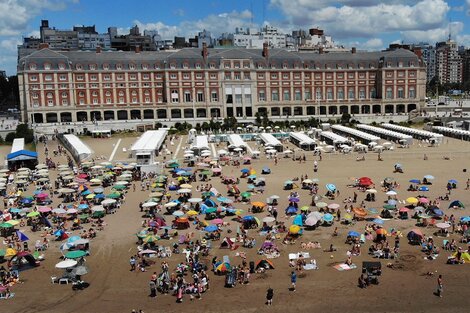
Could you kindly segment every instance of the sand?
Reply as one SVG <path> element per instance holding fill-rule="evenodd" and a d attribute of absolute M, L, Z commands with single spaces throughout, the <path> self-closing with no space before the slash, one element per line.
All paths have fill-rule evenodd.
<path fill-rule="evenodd" d="M 333 262 L 344 262 L 349 245 L 343 244 L 348 230 L 363 232 L 365 221 L 352 226 L 344 226 L 335 222 L 334 227 L 321 227 L 313 231 L 306 231 L 294 246 L 277 243 L 281 250 L 281 257 L 273 260 L 276 267 L 265 275 L 254 274 L 249 285 L 224 288 L 224 277 L 210 274 L 211 288 L 200 301 L 190 301 L 187 296 L 182 304 L 176 304 L 173 295 L 159 295 L 156 299 L 149 298 L 148 281 L 153 271 L 160 271 L 160 260 L 145 273 L 130 272 L 128 262 L 131 255 L 136 253 L 135 234 L 140 228 L 142 218 L 137 204 L 147 199 L 148 191 L 141 192 L 139 186 L 136 192 L 128 192 L 124 206 L 115 214 L 106 216 L 107 225 L 91 243 L 91 254 L 86 260 L 91 273 L 83 277 L 91 285 L 83 291 L 72 291 L 71 285 L 51 284 L 50 276 L 62 274 L 53 267 L 59 260 L 59 242 L 52 242 L 40 267 L 20 273 L 23 284 L 14 287 L 15 298 L 0 303 L 3 312 L 129 312 L 133 309 L 142 309 L 147 312 L 394 312 L 466 312 L 470 303 L 466 295 L 470 276 L 470 265 L 445 265 L 449 252 L 443 250 L 437 260 L 427 262 L 417 246 L 409 246 L 405 237 L 401 239 L 400 262 L 382 260 L 383 273 L 379 285 L 362 290 L 357 287 L 357 280 L 361 269 L 340 272 L 331 267 Z M 270 194 L 281 195 L 279 208 L 280 216 L 284 220 L 283 211 L 287 204 L 288 191 L 282 191 L 282 181 L 305 174 L 320 179 L 321 195 L 325 192 L 325 184 L 334 182 L 342 194 L 336 202 L 342 204 L 343 199 L 352 195 L 354 190 L 346 187 L 351 182 L 351 177 L 370 176 L 378 185 L 384 177 L 392 176 L 400 185 L 398 198 L 403 199 L 418 194 L 406 191 L 409 179 L 431 174 L 436 177 L 428 195 L 431 199 L 444 194 L 447 181 L 452 178 L 459 181 L 458 189 L 452 192 L 451 200 L 459 199 L 470 209 L 469 191 L 464 189 L 468 174 L 462 171 L 469 166 L 467 154 L 470 150 L 470 143 L 447 138 L 441 147 L 420 147 L 416 144 L 410 149 L 400 149 L 382 154 L 384 161 L 379 162 L 375 153 L 367 153 L 365 162 L 355 162 L 356 155 L 324 154 L 317 175 L 313 175 L 313 155 L 306 152 L 307 162 L 300 164 L 289 159 L 281 158 L 278 165 L 264 157 L 253 162 L 252 167 L 259 172 L 264 165 L 272 168 L 272 174 L 266 176 L 267 186 L 264 194 L 254 195 L 253 200 L 265 201 Z M 300 251 L 300 241 L 318 241 L 326 248 L 331 242 L 339 249 L 335 253 L 326 253 L 316 249 L 309 250 L 321 269 L 314 271 L 306 271 L 305 277 L 299 278 L 296 293 L 289 291 L 290 283 L 287 253 Z M 98 155 L 108 160 L 119 138 L 87 139 L 86 141 Z M 241 259 L 235 256 L 236 252 L 247 251 L 248 261 L 257 261 L 256 249 L 220 250 L 215 242 L 208 261 L 214 256 L 229 255 L 233 264 L 241 264 Z M 396 227 L 405 233 L 414 226 L 415 219 L 386 221 L 385 228 Z M 127 154 L 122 151 L 122 147 L 128 148 L 137 138 L 125 137 L 121 141 L 113 160 L 123 160 Z M 444 276 L 444 298 L 434 296 L 437 274 Z M 361 257 L 353 257 L 353 262 L 360 267 L 363 260 L 375 260 L 366 253 L 371 241 L 363 246 Z M 269 286 L 274 289 L 274 306 L 268 307 L 264 304 L 266 291 Z M 177 157 L 181 157 L 185 142 L 185 138 L 175 140 L 174 145 L 166 144 L 174 152 L 180 147 Z M 458 211 L 447 209 L 448 201 L 440 205 L 446 214 L 469 215 L 469 209 Z M 380 190 L 375 203 L 368 203 L 368 207 L 381 208 L 386 197 Z M 311 198 L 305 190 L 297 189 L 301 196 L 300 206 L 309 204 Z M 222 174 L 239 176 L 239 168 L 225 167 Z M 404 165 L 404 174 L 393 174 L 393 165 L 398 162 Z M 169 260 L 171 271 L 184 255 L 173 255 Z M 224 193 L 225 187 L 217 177 L 209 182 Z M 394 262 L 400 269 L 385 268 L 387 262 Z M 336 225 L 341 234 L 334 239 L 331 235 Z M 256 237 L 258 247 L 263 239 L 253 231 L 249 232 Z M 437 229 L 424 228 L 423 233 L 430 235 Z M 437 273 L 432 279 L 423 274 L 429 271 Z M 43 159 L 43 144 L 38 144 L 38 151 Z M 49 141 L 49 151 L 53 150 L 57 143 Z M 237 208 L 248 210 L 248 205 L 237 204 Z M 230 221 L 230 228 L 235 230 L 237 223 Z M 29 229 L 25 232 L 34 239 L 38 234 L 30 234 Z M 365 193 L 359 193 L 359 202 L 365 197 Z M 246 181 L 242 179 L 241 190 L 246 187 Z M 444 160 L 442 156 L 450 156 L 452 160 Z M 293 219 L 284 219 L 289 226 Z M 429 160 L 422 160 L 425 152 Z M 435 237 L 439 246 L 442 239 Z M 250 146 L 255 149 L 255 143 L 251 141 Z M 260 218 L 268 213 L 259 213 Z M 452 235 L 449 239 L 460 237 Z M 203 234 L 196 232 L 196 237 Z"/>

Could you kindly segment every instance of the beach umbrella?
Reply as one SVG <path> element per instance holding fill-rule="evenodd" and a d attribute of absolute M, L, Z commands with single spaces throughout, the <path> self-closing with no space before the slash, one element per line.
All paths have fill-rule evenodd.
<path fill-rule="evenodd" d="M 96 212 L 101 212 L 105 211 L 104 207 L 100 205 L 96 205 L 98 206 L 93 206 L 91 209 L 91 211 Z"/>
<path fill-rule="evenodd" d="M 174 207 L 178 205 L 178 203 L 174 202 L 171 202 L 167 203 L 163 206 L 166 207 Z"/>
<path fill-rule="evenodd" d="M 425 175 L 424 178 L 428 180 L 432 180 L 436 178 L 432 175 Z"/>
<path fill-rule="evenodd" d="M 370 179 L 372 178 L 366 177 L 360 177 L 358 181 L 359 185 L 364 186 L 369 186 L 373 184 L 372 180 Z"/>
<path fill-rule="evenodd" d="M 310 217 L 306 217 L 308 218 L 306 219 L 304 224 L 307 226 L 313 226 L 317 224 L 320 219 L 315 216 L 308 216 Z"/>
<path fill-rule="evenodd" d="M 280 199 L 280 196 L 276 195 L 271 195 L 270 198 L 273 199 Z"/>
<path fill-rule="evenodd" d="M 360 236 L 360 234 L 358 232 L 354 231 L 349 231 L 347 235 L 349 237 L 354 237 L 359 238 Z"/>
<path fill-rule="evenodd" d="M 389 199 L 387 203 L 390 205 L 396 206 L 395 205 L 397 204 L 397 200 L 391 199 L 390 201 Z"/>
<path fill-rule="evenodd" d="M 84 197 L 87 199 L 94 199 L 96 195 L 97 194 L 92 193 L 87 195 Z"/>
<path fill-rule="evenodd" d="M 437 223 L 436 226 L 437 228 L 444 229 L 450 228 L 452 226 L 448 223 Z"/>
<path fill-rule="evenodd" d="M 275 218 L 270 216 L 266 216 L 268 217 L 265 217 L 261 220 L 266 223 L 270 223 L 275 221 Z"/>
<path fill-rule="evenodd" d="M 127 188 L 125 185 L 115 185 L 111 188 L 114 190 L 123 190 Z"/>
<path fill-rule="evenodd" d="M 67 209 L 66 212 L 68 214 L 73 214 L 78 213 L 78 210 L 74 208 L 69 208 L 71 209 Z"/>
<path fill-rule="evenodd" d="M 418 191 L 426 192 L 430 190 L 429 189 L 427 186 L 422 186 L 418 188 Z"/>
<path fill-rule="evenodd" d="M 229 263 L 225 262 L 222 263 L 217 265 L 216 266 L 216 272 L 225 272 L 223 273 L 231 271 L 231 267 Z"/>
<path fill-rule="evenodd" d="M 418 184 L 422 182 L 418 179 L 412 179 L 408 181 L 411 183 Z"/>
<path fill-rule="evenodd" d="M 186 214 L 189 216 L 193 216 L 198 215 L 198 212 L 193 210 L 189 210 Z"/>
<path fill-rule="evenodd" d="M 103 194 L 98 194 L 94 195 L 94 198 L 97 199 L 104 199 L 105 197 L 105 195 Z"/>
<path fill-rule="evenodd" d="M 367 208 L 366 210 L 371 214 L 377 214 L 379 213 L 377 209 L 373 208 Z"/>
<path fill-rule="evenodd" d="M 386 195 L 391 196 L 396 196 L 397 194 L 397 192 L 393 190 L 389 190 L 391 191 L 386 192 Z"/>
<path fill-rule="evenodd" d="M 144 239 L 143 237 L 143 242 L 146 243 L 153 243 L 158 241 L 159 239 L 160 241 L 160 237 L 159 237 L 155 235 L 149 234 L 151 235 L 147 235 Z"/>
<path fill-rule="evenodd" d="M 434 208 L 432 212 L 434 215 L 435 216 L 440 217 L 444 215 L 444 212 L 436 207 L 437 208 Z"/>
<path fill-rule="evenodd" d="M 75 259 L 83 257 L 86 255 L 86 252 L 81 250 L 76 250 L 68 252 L 65 254 L 65 258 L 70 259 Z"/>
<path fill-rule="evenodd" d="M 78 266 L 72 270 L 72 274 L 76 276 L 82 276 L 88 274 L 88 271 L 87 267 L 83 266 Z"/>
<path fill-rule="evenodd" d="M 324 208 L 328 206 L 328 204 L 324 202 L 317 202 L 316 205 L 316 207 L 320 208 Z"/>
<path fill-rule="evenodd" d="M 376 234 L 379 235 L 387 235 L 387 231 L 383 228 L 380 228 L 376 230 Z"/>
<path fill-rule="evenodd" d="M 216 225 L 210 225 L 206 227 L 205 226 L 204 231 L 209 232 L 213 232 L 219 229 L 218 228 Z"/>
<path fill-rule="evenodd" d="M 255 201 L 257 202 L 251 202 L 252 205 L 256 207 L 265 207 L 266 205 L 265 203 L 260 201 Z"/>
<path fill-rule="evenodd" d="M 214 207 L 210 207 L 205 210 L 205 214 L 208 214 L 215 213 L 217 210 L 218 209 Z"/>
<path fill-rule="evenodd" d="M 19 222 L 21 221 L 15 220 L 11 220 L 4 222 L 11 225 L 11 226 L 15 226 L 21 223 Z"/>
<path fill-rule="evenodd" d="M 423 204 L 429 203 L 429 199 L 427 198 L 422 197 L 418 199 L 420 203 L 424 203 Z"/>
<path fill-rule="evenodd" d="M 117 200 L 110 198 L 108 199 L 106 199 L 101 202 L 102 205 L 109 205 L 113 204 L 117 202 Z"/>
<path fill-rule="evenodd" d="M 383 206 L 383 208 L 388 210 L 392 210 L 396 209 L 396 206 L 395 205 L 387 204 Z"/>
<path fill-rule="evenodd" d="M 6 223 L 1 223 L 0 226 L 0 228 L 10 228 L 14 226 L 10 224 L 5 222 Z"/>
<path fill-rule="evenodd" d="M 373 194 L 377 193 L 377 190 L 375 189 L 367 189 L 366 192 L 369 193 Z"/>
<path fill-rule="evenodd" d="M 368 213 L 365 209 L 361 208 L 353 208 L 353 212 L 360 217 L 363 217 L 367 215 Z"/>
<path fill-rule="evenodd" d="M 239 195 L 243 198 L 250 198 L 251 197 L 251 193 L 249 192 L 244 192 Z"/>
<path fill-rule="evenodd" d="M 152 198 L 159 198 L 163 196 L 163 193 L 161 192 L 153 192 L 149 194 L 149 197 Z"/>
<path fill-rule="evenodd" d="M 296 225 L 291 225 L 289 228 L 289 233 L 293 234 L 297 234 L 299 233 L 301 229 L 300 226 Z"/>
<path fill-rule="evenodd" d="M 174 216 L 179 217 L 184 216 L 185 213 L 182 211 L 175 211 L 171 214 Z"/>
<path fill-rule="evenodd" d="M 300 200 L 298 197 L 291 197 L 287 200 L 290 202 L 298 203 Z"/>
<path fill-rule="evenodd" d="M 202 198 L 190 198 L 188 201 L 188 202 L 193 203 L 197 203 L 202 202 Z"/>
<path fill-rule="evenodd" d="M 334 220 L 334 216 L 332 214 L 328 213 L 327 213 L 323 216 L 323 220 L 326 222 L 332 222 Z"/>
<path fill-rule="evenodd" d="M 452 201 L 449 206 L 449 208 L 453 208 L 456 207 L 461 208 L 465 208 L 464 204 L 460 201 L 458 200 L 454 200 L 456 201 Z"/>
<path fill-rule="evenodd" d="M 112 193 L 107 195 L 106 197 L 112 199 L 116 199 L 120 197 L 122 195 L 118 192 L 114 192 Z"/>
<path fill-rule="evenodd" d="M 332 192 L 336 191 L 336 186 L 333 184 L 327 184 L 326 187 L 326 189 Z"/>
<path fill-rule="evenodd" d="M 144 207 L 145 208 L 154 206 L 158 205 L 158 203 L 153 201 L 149 201 L 144 203 L 143 202 L 142 207 Z"/>
<path fill-rule="evenodd" d="M 406 202 L 410 204 L 416 205 L 419 201 L 417 198 L 413 197 L 410 197 L 406 199 Z"/>
<path fill-rule="evenodd" d="M 447 182 L 453 184 L 457 184 L 458 183 L 457 180 L 453 179 L 451 179 Z"/>
<path fill-rule="evenodd" d="M 303 206 L 299 209 L 302 211 L 309 211 L 310 209 L 310 207 L 308 206 Z"/>
<path fill-rule="evenodd" d="M 35 217 L 40 215 L 40 213 L 36 211 L 34 211 L 29 213 L 25 216 L 30 217 Z"/>
<path fill-rule="evenodd" d="M 75 192 L 75 190 L 70 188 L 61 188 L 57 190 L 59 193 L 63 193 L 66 194 Z"/>
<path fill-rule="evenodd" d="M 52 211 L 52 208 L 50 207 L 45 206 L 42 206 L 38 207 L 38 212 L 45 213 Z"/>
<path fill-rule="evenodd" d="M 52 210 L 52 213 L 59 214 L 64 214 L 68 212 L 64 209 L 62 208 L 61 208 L 56 208 Z"/>
<path fill-rule="evenodd" d="M 411 211 L 410 210 L 410 209 L 406 207 L 403 207 L 399 209 L 399 212 L 403 213 Z"/>
<path fill-rule="evenodd" d="M 60 262 L 55 265 L 56 268 L 61 269 L 65 269 L 70 268 L 76 266 L 78 262 L 75 260 L 68 259 Z"/>
<path fill-rule="evenodd" d="M 219 218 L 212 220 L 211 223 L 212 224 L 216 225 L 223 224 L 223 220 Z"/>
<path fill-rule="evenodd" d="M 470 216 L 462 216 L 460 219 L 461 222 L 466 223 L 470 222 Z"/>
<path fill-rule="evenodd" d="M 90 208 L 89 207 L 89 205 L 84 203 L 83 204 L 79 204 L 78 207 L 78 209 L 82 210 Z"/>
<path fill-rule="evenodd" d="M 377 224 L 382 225 L 384 224 L 384 220 L 379 218 L 375 218 L 373 221 L 373 223 Z"/>

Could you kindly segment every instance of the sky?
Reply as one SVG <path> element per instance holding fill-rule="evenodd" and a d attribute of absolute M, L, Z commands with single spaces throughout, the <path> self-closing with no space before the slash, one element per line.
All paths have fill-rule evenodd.
<path fill-rule="evenodd" d="M 48 19 L 50 27 L 61 29 L 70 29 L 75 25 L 96 25 L 97 31 L 101 33 L 106 32 L 109 26 L 117 26 L 120 33 L 127 33 L 131 26 L 138 25 L 142 32 L 146 29 L 159 31 L 163 38 L 172 39 L 175 35 L 189 37 L 205 29 L 217 36 L 224 32 L 234 32 L 236 27 L 260 27 L 266 24 L 278 27 L 281 31 L 289 33 L 293 30 L 319 27 L 338 44 L 365 50 L 380 50 L 392 43 L 402 42 L 407 43 L 427 42 L 433 43 L 447 39 L 450 31 L 453 39 L 461 45 L 470 47 L 470 0 L 390 0 L 381 2 L 376 0 L 177 0 L 0 0 L 0 70 L 6 70 L 8 75 L 16 75 L 17 47 L 26 36 L 39 36 L 39 27 L 41 19 Z"/>

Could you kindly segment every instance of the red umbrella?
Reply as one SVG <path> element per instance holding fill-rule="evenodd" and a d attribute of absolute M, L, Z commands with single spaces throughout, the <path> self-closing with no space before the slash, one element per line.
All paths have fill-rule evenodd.
<path fill-rule="evenodd" d="M 211 223 L 216 225 L 223 224 L 223 220 L 219 218 L 217 219 L 212 220 L 212 221 Z"/>
<path fill-rule="evenodd" d="M 406 207 L 403 207 L 399 209 L 399 212 L 409 212 L 410 210 L 410 209 Z"/>
<path fill-rule="evenodd" d="M 359 178 L 359 185 L 364 186 L 368 186 L 373 185 L 373 183 L 371 179 L 372 178 L 366 177 L 363 177 Z"/>

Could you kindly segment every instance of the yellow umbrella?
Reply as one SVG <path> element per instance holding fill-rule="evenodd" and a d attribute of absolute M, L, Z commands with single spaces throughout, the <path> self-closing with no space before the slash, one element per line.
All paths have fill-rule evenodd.
<path fill-rule="evenodd" d="M 414 197 L 410 197 L 406 199 L 406 202 L 410 204 L 416 204 L 420 201 L 416 198 Z"/>
<path fill-rule="evenodd" d="M 17 226 L 16 225 L 20 224 L 20 221 L 16 220 L 10 220 L 5 223 L 9 224 L 13 226 Z"/>
<path fill-rule="evenodd" d="M 292 234 L 298 234 L 300 230 L 300 226 L 296 225 L 291 225 L 289 228 L 289 232 Z"/>
<path fill-rule="evenodd" d="M 92 193 L 88 195 L 87 194 L 86 199 L 94 199 L 95 196 L 97 196 L 93 193 Z"/>
<path fill-rule="evenodd" d="M 6 249 L 5 257 L 9 257 L 14 256 L 18 253 L 17 252 L 16 250 L 12 248 L 7 248 L 9 249 Z"/>
<path fill-rule="evenodd" d="M 195 210 L 191 210 L 187 212 L 188 217 L 189 216 L 193 216 L 198 215 L 198 212 L 194 211 Z"/>

